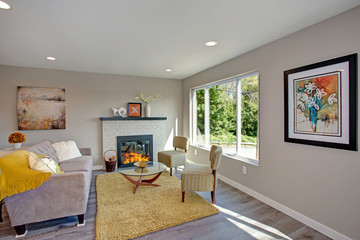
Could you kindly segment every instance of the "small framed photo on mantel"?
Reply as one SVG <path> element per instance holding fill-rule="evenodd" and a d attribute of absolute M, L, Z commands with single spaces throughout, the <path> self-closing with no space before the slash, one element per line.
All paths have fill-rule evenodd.
<path fill-rule="evenodd" d="M 128 105 L 128 111 L 129 117 L 140 117 L 142 116 L 141 112 L 142 114 L 142 105 L 141 103 L 137 103 L 129 102 Z"/>
<path fill-rule="evenodd" d="M 289 142 L 357 151 L 357 54 L 349 55 L 284 71 L 285 142 Z"/>

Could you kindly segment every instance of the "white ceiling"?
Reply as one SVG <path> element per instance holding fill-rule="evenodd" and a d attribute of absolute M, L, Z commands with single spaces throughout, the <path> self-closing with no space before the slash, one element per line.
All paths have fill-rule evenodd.
<path fill-rule="evenodd" d="M 275 40 L 359 5 L 360 0 L 97 0 L 4 0 L 12 6 L 13 10 L 0 10 L 0 64 L 5 65 L 20 66 L 79 71 L 178 79 L 183 79 L 218 64 Z M 204 42 L 214 40 L 220 43 L 214 47 L 205 47 Z M 58 59 L 52 62 L 45 59 L 46 56 L 53 56 Z M 165 72 L 165 68 L 173 68 L 172 72 Z"/>

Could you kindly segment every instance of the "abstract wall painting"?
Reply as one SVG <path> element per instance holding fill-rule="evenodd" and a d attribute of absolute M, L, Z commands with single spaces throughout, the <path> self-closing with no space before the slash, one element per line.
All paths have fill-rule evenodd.
<path fill-rule="evenodd" d="M 30 87 L 18 86 L 17 91 L 17 103 L 18 125 L 18 130 L 40 130 L 61 129 L 65 129 L 66 125 L 65 112 L 65 89 L 61 88 Z"/>
<path fill-rule="evenodd" d="M 352 150 L 357 151 L 357 54 L 350 55 L 317 63 L 293 69 L 284 72 L 285 122 L 285 142 L 289 142 L 319 146 Z"/>

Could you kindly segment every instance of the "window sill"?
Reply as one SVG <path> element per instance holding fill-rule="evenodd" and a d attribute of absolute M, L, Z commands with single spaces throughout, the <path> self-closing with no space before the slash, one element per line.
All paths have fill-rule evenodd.
<path fill-rule="evenodd" d="M 255 159 L 248 158 L 243 156 L 238 156 L 231 154 L 227 153 L 223 153 L 223 156 L 236 160 L 241 161 L 248 164 L 256 166 L 259 166 L 259 160 Z M 210 151 L 210 147 L 207 147 L 202 145 L 190 144 L 193 147 L 199 148 L 203 150 Z"/>

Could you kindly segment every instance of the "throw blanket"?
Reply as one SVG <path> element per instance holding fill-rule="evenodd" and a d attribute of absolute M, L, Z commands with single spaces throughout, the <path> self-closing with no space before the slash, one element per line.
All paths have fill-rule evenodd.
<path fill-rule="evenodd" d="M 42 183 L 46 181 L 51 177 L 52 173 L 31 170 L 29 166 L 28 160 L 29 152 L 23 150 L 19 150 L 9 154 L 0 158 L 0 200 L 5 198 L 5 197 L 24 192 L 39 187 Z"/>

